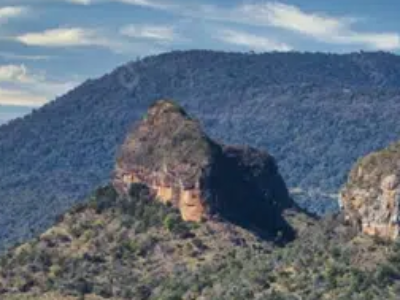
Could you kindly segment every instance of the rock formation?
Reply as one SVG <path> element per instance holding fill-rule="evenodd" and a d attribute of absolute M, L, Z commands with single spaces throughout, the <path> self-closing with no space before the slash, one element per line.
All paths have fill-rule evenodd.
<path fill-rule="evenodd" d="M 341 192 L 339 200 L 340 205 L 344 212 L 347 220 L 356 225 L 365 234 L 376 236 L 386 239 L 394 240 L 399 236 L 400 228 L 400 214 L 399 210 L 400 200 L 400 144 L 394 144 L 388 148 L 370 155 L 360 160 L 353 169 L 350 174 L 348 182 Z"/>
<path fill-rule="evenodd" d="M 119 193 L 128 194 L 132 183 L 144 183 L 151 189 L 160 201 L 174 206 L 179 209 L 184 220 L 198 222 L 215 217 L 219 217 L 257 228 L 266 229 L 271 233 L 289 232 L 289 227 L 282 216 L 282 210 L 296 206 L 288 195 L 285 184 L 278 172 L 274 159 L 268 153 L 247 147 L 236 147 L 220 145 L 205 135 L 198 121 L 187 115 L 183 109 L 171 101 L 162 100 L 154 104 L 143 119 L 129 134 L 119 153 L 113 179 L 113 183 Z"/>

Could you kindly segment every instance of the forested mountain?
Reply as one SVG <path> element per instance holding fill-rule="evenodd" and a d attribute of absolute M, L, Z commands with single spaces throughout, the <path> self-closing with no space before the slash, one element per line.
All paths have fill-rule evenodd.
<path fill-rule="evenodd" d="M 121 67 L 97 80 L 90 80 L 74 90 L 27 116 L 0 127 L 0 242 L 2 246 L 21 238 L 25 238 L 51 224 L 58 215 L 109 178 L 116 152 L 132 122 L 140 117 L 150 104 L 161 98 L 174 98 L 192 115 L 198 117 L 208 133 L 215 139 L 231 144 L 244 144 L 267 149 L 275 157 L 283 176 L 289 187 L 301 192 L 299 200 L 312 209 L 322 212 L 337 200 L 324 201 L 315 190 L 325 195 L 336 194 L 352 164 L 361 156 L 385 146 L 399 138 L 398 116 L 400 112 L 400 57 L 385 53 L 358 53 L 342 55 L 311 53 L 288 53 L 242 54 L 205 51 L 189 51 L 168 53 L 139 60 Z M 307 196 L 310 190 L 314 193 L 312 197 Z"/>
<path fill-rule="evenodd" d="M 398 213 L 398 208 L 393 201 L 399 196 L 399 181 L 396 175 L 385 177 L 381 189 L 377 189 L 376 180 L 379 174 L 397 172 L 399 152 L 394 147 L 360 160 L 368 163 L 357 164 L 350 177 L 364 168 L 367 180 L 372 178 L 373 184 L 348 183 L 356 192 L 365 187 L 364 193 L 351 196 L 342 213 L 320 218 L 307 214 L 293 202 L 279 173 L 274 159 L 267 152 L 245 146 L 229 146 L 217 143 L 207 136 L 198 122 L 176 103 L 170 100 L 160 100 L 151 106 L 145 116 L 132 129 L 119 149 L 110 183 L 97 189 L 83 202 L 57 218 L 56 224 L 27 242 L 11 248 L 0 256 L 0 297 L 7 300 L 37 300 L 47 298 L 62 300 L 124 300 L 171 300 L 222 299 L 287 300 L 303 299 L 314 300 L 344 299 L 397 300 L 400 289 L 400 245 L 396 239 L 398 235 L 398 221 L 386 217 Z M 359 224 L 366 225 L 375 230 L 367 230 Z M 374 189 L 383 193 L 376 198 Z M 377 207 L 385 208 L 375 215 Z M 360 197 L 371 196 L 371 200 Z M 382 223 L 383 219 L 391 223 Z"/>

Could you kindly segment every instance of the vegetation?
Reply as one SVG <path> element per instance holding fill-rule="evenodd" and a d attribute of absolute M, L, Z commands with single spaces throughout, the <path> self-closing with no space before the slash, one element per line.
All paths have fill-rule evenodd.
<path fill-rule="evenodd" d="M 81 297 L 68 296 L 57 293 L 47 293 L 42 295 L 38 295 L 18 294 L 5 296 L 4 300 L 80 300 L 83 298 Z M 94 295 L 85 295 L 84 299 L 87 300 L 103 300 L 104 298 Z M 114 299 L 117 300 L 119 299 Z"/>
<path fill-rule="evenodd" d="M 336 193 L 357 158 L 385 146 L 398 139 L 400 132 L 398 124 L 399 107 L 400 57 L 384 53 L 357 53 L 345 55 L 298 53 L 237 54 L 205 51 L 172 52 L 148 58 L 124 66 L 97 80 L 90 80 L 68 94 L 23 118 L 0 127 L 0 247 L 34 236 L 52 224 L 57 215 L 66 211 L 79 199 L 83 199 L 95 188 L 106 183 L 113 168 L 116 149 L 122 142 L 130 125 L 140 118 L 154 101 L 161 98 L 171 98 L 179 101 L 190 114 L 199 119 L 211 136 L 228 144 L 246 144 L 259 148 L 266 148 L 276 159 L 289 188 L 302 188 L 305 192 L 297 200 L 312 210 L 322 213 L 335 206 L 336 200 L 323 195 Z M 129 77 L 139 78 L 136 86 L 128 85 Z M 310 195 L 309 190 L 321 191 Z"/>
<path fill-rule="evenodd" d="M 400 142 L 396 142 L 383 149 L 372 153 L 366 156 L 359 159 L 353 168 L 349 176 L 349 181 L 347 185 L 357 186 L 359 188 L 369 188 L 374 187 L 378 188 L 385 176 L 387 176 L 398 173 L 397 167 L 398 165 L 397 163 L 400 159 Z"/>
<path fill-rule="evenodd" d="M 332 216 L 319 221 L 313 220 L 302 214 L 288 211 L 286 217 L 298 231 L 298 239 L 284 247 L 277 246 L 260 239 L 252 233 L 228 223 L 212 221 L 196 225 L 182 222 L 177 211 L 156 201 L 144 185 L 134 185 L 128 198 L 119 198 L 111 186 L 98 189 L 87 205 L 79 205 L 58 220 L 57 224 L 32 242 L 21 245 L 9 251 L 0 261 L 0 298 L 8 300 L 41 300 L 45 299 L 64 300 L 138 299 L 159 300 L 229 299 L 286 300 L 305 299 L 309 300 L 348 299 L 370 300 L 397 299 L 400 291 L 400 245 L 356 235 L 352 227 L 344 224 L 340 216 Z"/>

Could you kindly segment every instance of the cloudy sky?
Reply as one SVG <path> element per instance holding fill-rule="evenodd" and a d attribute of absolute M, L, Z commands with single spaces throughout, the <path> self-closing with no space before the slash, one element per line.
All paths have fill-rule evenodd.
<path fill-rule="evenodd" d="M 241 51 L 311 51 L 344 52 L 364 50 L 383 50 L 397 53 L 400 49 L 400 23 L 398 19 L 400 0 L 288 0 L 276 1 L 244 0 L 29 0 L 0 0 L 0 124 L 26 112 L 32 107 L 38 107 L 62 94 L 86 79 L 97 77 L 123 63 L 144 56 L 179 49 L 207 49 Z"/>

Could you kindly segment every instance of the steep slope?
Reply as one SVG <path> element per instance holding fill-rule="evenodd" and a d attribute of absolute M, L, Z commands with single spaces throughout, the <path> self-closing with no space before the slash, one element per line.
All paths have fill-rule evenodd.
<path fill-rule="evenodd" d="M 290 198 L 285 184 L 279 173 L 274 160 L 268 153 L 246 147 L 236 147 L 220 145 L 209 138 L 203 131 L 198 121 L 193 119 L 175 102 L 168 100 L 160 100 L 151 106 L 143 120 L 137 124 L 129 134 L 120 150 L 113 178 L 114 185 L 120 194 L 128 195 L 132 184 L 139 183 L 147 185 L 161 202 L 170 204 L 179 209 L 183 220 L 197 222 L 221 217 L 244 226 L 255 227 L 275 237 L 279 231 L 282 238 L 291 239 L 294 233 L 282 217 L 283 210 L 291 208 L 296 210 L 296 205 Z"/>
<path fill-rule="evenodd" d="M 340 204 L 350 222 L 355 223 L 363 233 L 387 239 L 398 239 L 400 231 L 400 144 L 396 143 L 387 148 L 369 155 L 359 160 L 352 170 L 348 181 L 342 190 L 340 196 Z"/>
<path fill-rule="evenodd" d="M 143 185 L 133 184 L 129 197 L 119 197 L 111 186 L 100 188 L 93 195 L 89 203 L 75 208 L 60 218 L 57 224 L 32 241 L 12 249 L 0 259 L 0 298 L 7 300 L 41 300 L 45 299 L 70 300 L 135 299 L 139 300 L 252 299 L 317 299 L 321 300 L 340 299 L 350 299 L 393 300 L 398 299 L 400 266 L 400 247 L 380 244 L 367 237 L 354 237 L 351 227 L 342 226 L 340 219 L 332 218 L 317 222 L 301 214 L 289 212 L 284 216 L 298 229 L 298 239 L 282 248 L 259 238 L 247 230 L 229 223 L 212 220 L 199 224 L 183 222 L 178 212 L 153 198 L 150 190 Z"/>
<path fill-rule="evenodd" d="M 400 109 L 399 104 L 400 60 L 398 56 L 382 53 L 365 53 L 341 55 L 286 53 L 256 54 L 221 53 L 206 51 L 190 51 L 164 54 L 128 64 L 97 80 L 90 80 L 71 92 L 22 119 L 0 127 L 0 245 L 29 236 L 50 224 L 55 216 L 64 211 L 94 188 L 106 182 L 113 169 L 117 144 L 121 144 L 132 121 L 138 120 L 154 99 L 169 98 L 176 99 L 191 114 L 199 118 L 212 138 L 232 144 L 246 144 L 259 148 L 267 148 L 280 164 L 282 174 L 289 187 L 301 192 L 299 199 L 315 210 L 322 212 L 336 200 L 322 201 L 318 196 L 318 191 L 328 195 L 336 193 L 352 164 L 358 157 L 380 148 L 397 139 L 400 131 L 396 123 Z M 313 191 L 312 201 L 307 197 L 309 189 Z"/>
<path fill-rule="evenodd" d="M 62 217 L 57 225 L 48 230 L 31 243 L 21 245 L 2 259 L 0 271 L 0 297 L 17 292 L 31 292 L 39 295 L 56 290 L 72 295 L 88 294 L 92 293 L 108 298 L 113 296 L 128 299 L 146 299 L 156 292 L 157 286 L 167 284 L 172 272 L 178 274 L 184 270 L 196 270 L 201 266 L 228 255 L 229 250 L 235 247 L 246 248 L 257 247 L 261 252 L 272 248 L 272 244 L 264 243 L 251 233 L 229 224 L 212 221 L 199 225 L 184 223 L 180 218 L 178 212 L 162 204 L 152 197 L 149 189 L 143 185 L 133 184 L 130 195 L 125 198 L 119 198 L 112 187 L 99 188 L 88 205 L 78 207 Z"/>
<path fill-rule="evenodd" d="M 286 244 L 315 220 L 302 213 L 289 197 L 285 184 L 279 174 L 274 159 L 265 152 L 244 147 L 231 147 L 217 144 L 204 133 L 198 121 L 192 118 L 177 104 L 169 100 L 160 100 L 152 105 L 145 116 L 128 135 L 120 150 L 111 184 L 96 190 L 90 200 L 58 218 L 58 223 L 43 233 L 33 241 L 14 248 L 0 259 L 0 298 L 36 296 L 57 297 L 91 297 L 127 299 L 178 299 L 178 293 L 174 297 L 169 289 L 163 290 L 173 276 L 186 272 L 196 272 L 217 260 L 224 259 L 232 248 L 267 253 L 277 246 Z"/>

